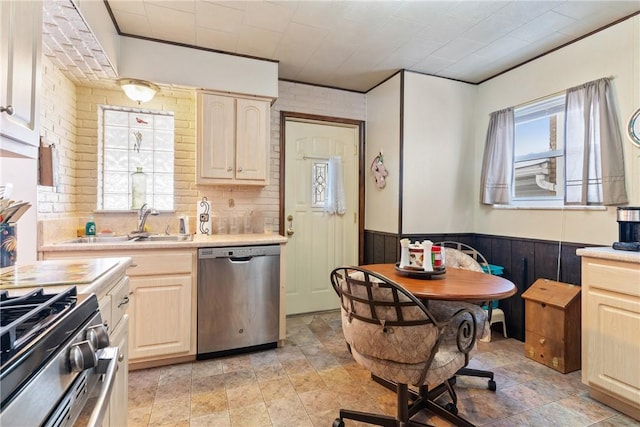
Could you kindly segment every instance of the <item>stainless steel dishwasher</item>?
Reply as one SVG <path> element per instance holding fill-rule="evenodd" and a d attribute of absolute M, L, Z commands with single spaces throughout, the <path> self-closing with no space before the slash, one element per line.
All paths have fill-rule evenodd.
<path fill-rule="evenodd" d="M 223 355 L 276 347 L 279 332 L 280 268 L 280 245 L 267 245 L 263 246 L 200 248 L 198 253 L 197 360 Z"/>

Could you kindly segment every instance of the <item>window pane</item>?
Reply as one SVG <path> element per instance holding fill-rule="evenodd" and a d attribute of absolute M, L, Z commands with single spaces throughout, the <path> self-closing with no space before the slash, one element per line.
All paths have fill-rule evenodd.
<path fill-rule="evenodd" d="M 564 192 L 564 95 L 561 95 L 528 104 L 515 110 L 514 114 L 515 120 L 514 149 L 513 198 L 534 200 L 562 199 Z"/>
<path fill-rule="evenodd" d="M 173 131 L 169 132 L 165 131 L 155 131 L 155 150 L 165 150 L 173 152 L 174 146 L 174 136 Z"/>
<path fill-rule="evenodd" d="M 552 124 L 549 116 L 516 125 L 515 130 L 515 141 L 516 141 L 514 153 L 516 157 L 550 150 Z"/>
<path fill-rule="evenodd" d="M 546 197 L 558 197 L 557 189 L 558 163 L 558 158 L 541 159 L 528 161 L 516 162 L 514 176 L 515 182 L 514 189 L 516 198 Z"/>
<path fill-rule="evenodd" d="M 323 207 L 324 205 L 326 187 L 327 183 L 328 169 L 328 162 L 314 162 L 312 166 L 312 190 L 311 195 L 312 199 L 311 206 L 314 207 Z"/>
<path fill-rule="evenodd" d="M 128 192 L 129 182 L 129 173 L 104 173 L 104 193 L 124 193 Z"/>
<path fill-rule="evenodd" d="M 160 152 L 156 152 L 154 158 L 154 172 L 161 172 L 168 173 L 173 171 L 173 153 Z"/>
<path fill-rule="evenodd" d="M 127 151 L 123 150 L 111 149 L 106 149 L 104 155 L 104 169 L 107 171 L 128 171 L 128 155 Z"/>

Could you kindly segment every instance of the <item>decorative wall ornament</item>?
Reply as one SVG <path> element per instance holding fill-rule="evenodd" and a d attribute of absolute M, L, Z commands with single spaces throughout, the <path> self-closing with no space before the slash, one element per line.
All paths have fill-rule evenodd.
<path fill-rule="evenodd" d="M 386 177 L 388 176 L 388 172 L 383 162 L 383 155 L 380 151 L 377 156 L 372 161 L 370 169 L 374 174 L 376 182 L 377 187 L 381 189 L 386 186 Z"/>

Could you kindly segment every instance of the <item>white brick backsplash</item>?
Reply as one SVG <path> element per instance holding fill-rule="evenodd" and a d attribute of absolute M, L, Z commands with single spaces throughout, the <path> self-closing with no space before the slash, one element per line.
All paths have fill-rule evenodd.
<path fill-rule="evenodd" d="M 280 158 L 280 112 L 285 111 L 361 120 L 365 120 L 366 104 L 364 94 L 287 82 L 279 82 L 279 97 L 271 108 L 270 185 L 263 187 L 197 186 L 195 182 L 196 166 L 196 102 L 194 90 L 162 87 L 152 101 L 144 104 L 143 108 L 174 111 L 175 118 L 175 213 L 163 213 L 149 221 L 150 226 L 162 232 L 168 224 L 173 232 L 177 231 L 177 216 L 186 214 L 192 217 L 192 229 L 196 224 L 196 204 L 204 197 L 211 201 L 215 212 L 249 212 L 257 209 L 262 211 L 268 224 L 277 225 L 280 206 L 279 176 Z M 42 134 L 58 147 L 61 169 L 61 184 L 55 194 L 49 187 L 39 187 L 38 219 L 52 219 L 72 216 L 80 224 L 89 214 L 94 214 L 99 227 L 124 232 L 135 226 L 134 213 L 93 213 L 97 204 L 97 166 L 98 104 L 107 104 L 137 107 L 135 103 L 129 100 L 116 84 L 100 83 L 100 87 L 74 86 L 45 56 Z M 236 206 L 231 210 L 227 204 L 232 197 Z"/>

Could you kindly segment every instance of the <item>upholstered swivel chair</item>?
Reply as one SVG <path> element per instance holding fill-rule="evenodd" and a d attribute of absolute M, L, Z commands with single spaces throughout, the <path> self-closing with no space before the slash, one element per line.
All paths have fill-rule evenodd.
<path fill-rule="evenodd" d="M 445 265 L 469 270 L 485 272 L 485 273 L 492 274 L 490 265 L 484 256 L 474 248 L 461 242 L 449 241 L 445 241 L 434 244 L 445 248 Z M 484 342 L 491 342 L 491 325 L 498 323 L 502 323 L 503 336 L 507 339 L 506 322 L 504 312 L 497 305 L 497 301 L 487 301 L 482 307 L 487 311 L 488 323 L 487 329 L 488 333 L 481 339 Z"/>
<path fill-rule="evenodd" d="M 445 267 L 452 267 L 481 272 L 490 274 L 490 268 L 489 264 L 482 254 L 472 247 L 463 243 L 450 241 L 445 241 L 434 244 L 444 248 Z M 454 312 L 462 308 L 465 308 L 473 313 L 480 327 L 480 334 L 479 339 L 486 342 L 490 336 L 491 332 L 490 328 L 493 308 L 491 301 L 475 304 L 461 302 L 439 301 L 435 301 L 429 306 L 436 319 L 447 318 Z M 490 371 L 469 368 L 465 367 L 456 372 L 456 376 L 471 376 L 484 378 L 488 379 L 487 389 L 496 391 L 496 384 L 494 378 L 494 373 Z M 451 381 L 455 383 L 455 376 Z M 487 307 L 486 310 L 481 307 Z"/>
<path fill-rule="evenodd" d="M 386 278 L 370 271 L 356 267 L 338 267 L 331 272 L 331 283 L 340 300 L 343 333 L 349 349 L 356 362 L 371 372 L 373 376 L 395 383 L 398 411 L 396 417 L 378 414 L 341 409 L 339 416 L 333 423 L 333 427 L 344 427 L 344 418 L 384 426 L 419 426 L 426 425 L 410 419 L 422 410 L 443 411 L 433 400 L 441 395 L 434 396 L 429 393 L 431 388 L 444 385 L 454 401 L 446 406 L 447 415 L 457 416 L 456 395 L 449 381 L 459 369 L 467 364 L 476 347 L 477 325 L 471 313 L 465 309 L 459 310 L 448 321 L 437 321 L 425 305 L 405 289 Z M 419 393 L 409 390 L 409 384 L 418 387 Z"/>

